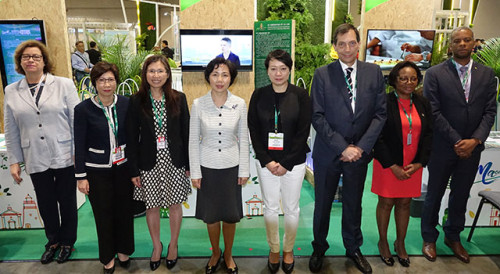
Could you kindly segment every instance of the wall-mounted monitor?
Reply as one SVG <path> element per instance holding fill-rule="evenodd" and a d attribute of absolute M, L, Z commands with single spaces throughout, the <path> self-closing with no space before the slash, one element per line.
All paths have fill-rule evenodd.
<path fill-rule="evenodd" d="M 216 57 L 223 56 L 237 65 L 239 71 L 252 71 L 253 57 L 253 30 L 202 30 L 186 29 L 180 30 L 181 58 L 181 67 L 183 71 L 204 71 L 208 63 Z"/>
<path fill-rule="evenodd" d="M 46 44 L 44 24 L 42 20 L 0 20 L 0 66 L 2 81 L 4 88 L 8 85 L 24 78 L 24 75 L 18 74 L 15 70 L 14 54 L 15 50 L 19 44 L 27 40 L 38 40 L 45 44 Z"/>
<path fill-rule="evenodd" d="M 399 62 L 406 60 L 413 61 L 422 69 L 426 69 L 430 67 L 433 46 L 435 34 L 435 30 L 398 30 L 376 29 L 369 29 L 367 33 L 367 40 L 365 61 L 377 64 L 383 69 L 391 69 Z"/>

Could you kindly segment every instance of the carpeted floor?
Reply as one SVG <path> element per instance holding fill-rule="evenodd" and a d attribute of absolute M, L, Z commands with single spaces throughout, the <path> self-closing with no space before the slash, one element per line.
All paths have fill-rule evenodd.
<path fill-rule="evenodd" d="M 46 240 L 43 229 L 30 230 L 0 231 L 0 260 L 38 260 L 43 251 Z M 250 219 L 242 219 L 237 228 L 233 252 L 234 256 L 266 256 L 270 250 L 267 244 L 263 217 L 254 217 Z M 201 221 L 191 217 L 183 218 L 179 244 L 179 257 L 190 257 L 209 256 L 211 251 L 205 224 Z M 294 253 L 299 256 L 309 256 L 312 252 L 312 224 L 314 204 L 314 189 L 309 183 L 304 182 L 301 195 L 300 205 L 301 209 L 299 226 Z M 94 259 L 98 257 L 98 247 L 94 220 L 90 205 L 88 201 L 79 209 L 78 237 L 72 259 Z M 366 255 L 378 255 L 377 243 L 378 239 L 378 234 L 375 215 L 377 196 L 370 191 L 371 185 L 371 170 L 369 170 L 363 201 L 363 210 L 362 229 L 364 237 L 362 252 Z M 465 241 L 470 229 L 466 228 L 462 235 L 462 242 L 471 255 L 500 255 L 500 228 L 477 228 L 471 243 Z M 335 203 L 332 209 L 330 231 L 328 239 L 330 247 L 326 255 L 344 256 L 345 252 L 342 242 L 340 230 L 341 212 L 341 204 Z M 147 258 L 151 255 L 152 245 L 144 216 L 135 219 L 135 245 L 136 249 L 133 257 Z M 409 224 L 406 245 L 407 252 L 411 255 L 420 255 L 422 242 L 420 235 L 420 218 L 411 218 Z M 169 242 L 169 226 L 168 219 L 161 219 L 161 239 L 166 247 Z M 442 232 L 437 244 L 438 254 L 452 254 L 449 248 L 444 245 Z M 391 220 L 389 231 L 389 247 L 395 239 L 394 220 Z M 279 221 L 284 222 L 282 216 Z M 167 255 L 164 249 L 163 256 Z"/>

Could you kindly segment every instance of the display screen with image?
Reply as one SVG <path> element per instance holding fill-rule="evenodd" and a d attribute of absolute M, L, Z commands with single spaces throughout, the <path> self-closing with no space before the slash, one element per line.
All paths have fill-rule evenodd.
<path fill-rule="evenodd" d="M 239 71 L 251 71 L 253 62 L 252 58 L 253 54 L 253 34 L 252 30 L 180 30 L 181 50 L 181 66 L 183 71 L 203 71 L 209 62 L 216 57 L 220 56 L 231 61 L 237 65 Z"/>
<path fill-rule="evenodd" d="M 366 57 L 364 61 L 377 64 L 383 69 L 390 69 L 400 62 L 406 60 L 415 62 L 422 70 L 430 67 L 430 63 L 435 35 L 435 30 L 394 30 L 368 29 L 367 36 Z"/>
<path fill-rule="evenodd" d="M 0 66 L 2 78 L 2 81 L 4 88 L 8 85 L 24 78 L 24 75 L 19 74 L 15 71 L 14 52 L 18 45 L 23 42 L 29 40 L 37 40 L 46 43 L 44 25 L 42 20 L 0 20 Z"/>

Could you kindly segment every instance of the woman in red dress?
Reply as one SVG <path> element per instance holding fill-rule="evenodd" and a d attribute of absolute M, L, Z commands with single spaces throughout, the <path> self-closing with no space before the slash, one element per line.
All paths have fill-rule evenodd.
<path fill-rule="evenodd" d="M 377 223 L 379 232 L 379 238 L 378 247 L 382 261 L 391 267 L 394 263 L 388 244 L 387 233 L 390 215 L 393 207 L 394 211 L 397 235 L 394 245 L 397 258 L 402 266 L 409 267 L 410 261 L 404 243 L 408 226 L 411 198 L 421 196 L 422 167 L 427 164 L 431 150 L 432 128 L 432 114 L 430 104 L 426 98 L 414 93 L 415 89 L 423 78 L 418 67 L 412 62 L 405 61 L 397 64 L 389 74 L 389 84 L 396 90 L 387 95 L 387 120 L 383 130 L 374 148 L 374 154 L 372 192 L 379 196 L 376 212 Z"/>

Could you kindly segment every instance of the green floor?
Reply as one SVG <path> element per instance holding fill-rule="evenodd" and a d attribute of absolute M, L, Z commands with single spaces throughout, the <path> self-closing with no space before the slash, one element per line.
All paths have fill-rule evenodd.
<path fill-rule="evenodd" d="M 0 231 L 0 260 L 35 260 L 40 258 L 46 240 L 43 229 L 35 229 L 33 230 Z M 237 228 L 233 252 L 234 256 L 266 256 L 269 251 L 266 240 L 263 216 L 249 219 L 242 219 Z M 194 218 L 188 217 L 183 220 L 179 243 L 179 256 L 186 257 L 209 256 L 211 251 L 205 224 Z M 72 259 L 94 259 L 98 257 L 97 239 L 94 220 L 90 205 L 87 201 L 79 210 L 78 237 Z M 301 215 L 294 253 L 300 256 L 309 256 L 312 252 L 312 224 L 314 204 L 314 191 L 311 185 L 305 182 L 303 186 L 300 203 L 301 209 Z M 376 195 L 370 192 L 371 182 L 368 178 L 365 188 L 363 203 L 363 210 L 362 229 L 364 237 L 364 243 L 361 249 L 365 255 L 378 255 L 377 243 L 378 235 L 375 217 L 375 210 L 377 199 Z M 469 229 L 467 228 L 462 234 L 462 242 L 470 254 L 481 255 L 500 255 L 500 228 L 477 228 L 471 243 L 465 242 Z M 331 225 L 328 240 L 331 246 L 326 255 L 343 256 L 345 252 L 342 242 L 340 231 L 341 204 L 334 204 L 332 211 Z M 135 242 L 136 250 L 132 257 L 147 257 L 151 255 L 152 245 L 146 223 L 145 217 L 135 218 Z M 410 218 L 406 246 L 407 252 L 411 255 L 420 255 L 422 241 L 420 235 L 420 218 Z M 161 239 L 166 246 L 169 241 L 169 230 L 168 219 L 161 219 L 162 230 Z M 438 254 L 451 254 L 450 250 L 443 244 L 443 237 L 442 232 L 437 244 Z M 389 229 L 389 241 L 393 241 L 395 237 L 394 223 L 392 219 Z M 371 170 L 369 170 L 368 177 L 371 178 Z M 165 249 L 162 256 L 166 255 Z"/>

